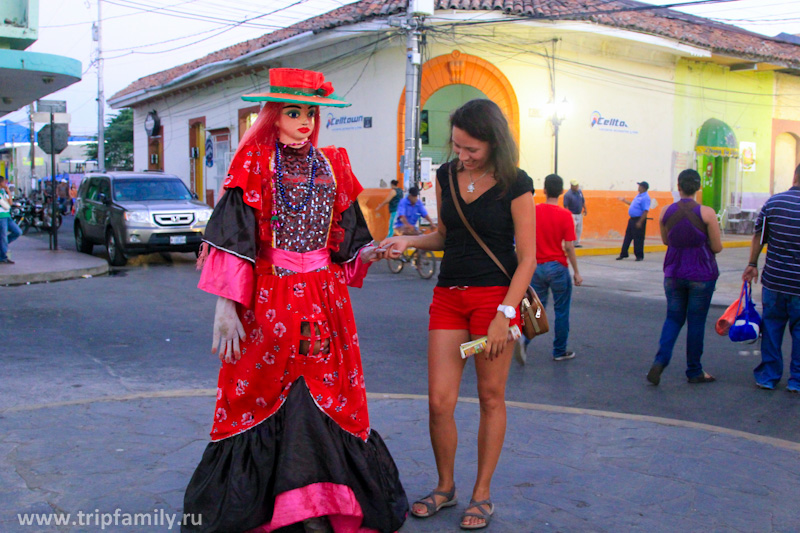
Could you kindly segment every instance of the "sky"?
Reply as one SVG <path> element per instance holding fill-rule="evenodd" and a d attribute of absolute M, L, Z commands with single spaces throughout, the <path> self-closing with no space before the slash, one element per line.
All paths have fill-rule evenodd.
<path fill-rule="evenodd" d="M 259 36 L 347 4 L 354 0 L 101 0 L 104 93 L 107 99 L 137 79 L 193 60 L 225 47 Z M 83 80 L 46 98 L 65 101 L 72 120 L 69 131 L 77 135 L 97 135 L 97 93 L 96 44 L 92 39 L 92 24 L 98 20 L 98 0 L 39 0 L 39 39 L 27 50 L 66 56 L 82 61 Z M 673 8 L 738 26 L 770 36 L 783 32 L 800 34 L 800 0 L 730 0 L 726 2 Z M 27 110 L 23 109 L 0 118 L 27 124 Z M 106 120 L 118 111 L 106 108 Z M 651 0 L 644 3 L 663 5 L 665 1 Z M 669 3 L 687 3 L 693 0 L 673 0 Z"/>

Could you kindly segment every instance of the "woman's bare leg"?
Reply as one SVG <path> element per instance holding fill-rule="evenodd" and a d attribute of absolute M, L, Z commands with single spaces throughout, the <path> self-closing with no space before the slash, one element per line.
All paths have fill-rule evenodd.
<path fill-rule="evenodd" d="M 460 357 L 458 345 L 469 340 L 469 333 L 465 330 L 431 330 L 429 334 L 428 350 L 429 430 L 438 472 L 437 491 L 450 492 L 454 485 L 454 464 L 458 438 L 454 415 L 462 375 L 465 363 Z M 418 504 L 413 507 L 415 513 L 426 513 L 426 507 Z M 433 502 L 438 505 L 445 499 L 441 496 L 436 496 Z"/>
<path fill-rule="evenodd" d="M 480 407 L 480 422 L 478 436 L 478 470 L 472 498 L 477 501 L 485 500 L 490 498 L 491 481 L 497 465 L 504 441 L 506 426 L 505 390 L 513 351 L 513 343 L 508 343 L 502 354 L 492 361 L 479 354 L 475 359 Z M 469 525 L 483 524 L 483 519 L 474 517 L 466 517 L 463 523 Z"/>

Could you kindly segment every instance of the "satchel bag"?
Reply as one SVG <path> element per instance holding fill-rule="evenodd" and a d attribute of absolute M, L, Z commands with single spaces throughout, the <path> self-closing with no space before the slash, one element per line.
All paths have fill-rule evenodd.
<path fill-rule="evenodd" d="M 760 338 L 761 318 L 755 307 L 751 295 L 749 282 L 744 282 L 737 307 L 736 319 L 728 331 L 728 336 L 732 342 L 750 344 L 754 343 Z"/>
<path fill-rule="evenodd" d="M 535 336 L 549 332 L 549 325 L 544 307 L 541 301 L 533 288 L 528 286 L 526 293 L 519 306 L 518 311 L 521 321 L 523 335 L 528 339 L 533 339 Z M 452 167 L 449 173 L 449 183 L 452 197 L 461 221 L 484 251 L 510 280 L 512 279 L 507 270 L 492 252 L 467 221 L 463 213 L 454 185 Z"/>

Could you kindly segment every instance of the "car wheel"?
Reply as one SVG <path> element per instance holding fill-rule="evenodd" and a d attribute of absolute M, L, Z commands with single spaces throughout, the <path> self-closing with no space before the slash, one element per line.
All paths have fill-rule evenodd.
<path fill-rule="evenodd" d="M 77 250 L 82 253 L 91 254 L 93 250 L 93 244 L 86 240 L 83 230 L 80 223 L 76 221 L 74 228 L 74 233 L 76 245 Z"/>
<path fill-rule="evenodd" d="M 113 266 L 122 266 L 126 264 L 127 260 L 117 238 L 115 233 L 111 227 L 108 227 L 106 234 L 106 246 L 108 257 L 108 262 Z"/>

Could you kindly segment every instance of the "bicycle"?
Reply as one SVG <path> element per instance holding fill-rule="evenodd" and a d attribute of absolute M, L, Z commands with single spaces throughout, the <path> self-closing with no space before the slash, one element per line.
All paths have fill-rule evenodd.
<path fill-rule="evenodd" d="M 422 279 L 430 279 L 435 272 L 436 258 L 432 251 L 425 250 L 421 250 L 414 248 L 408 248 L 397 258 L 388 258 L 388 265 L 391 272 L 397 274 L 401 272 L 406 264 L 410 263 L 416 268 L 419 275 Z"/>

